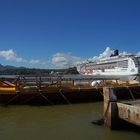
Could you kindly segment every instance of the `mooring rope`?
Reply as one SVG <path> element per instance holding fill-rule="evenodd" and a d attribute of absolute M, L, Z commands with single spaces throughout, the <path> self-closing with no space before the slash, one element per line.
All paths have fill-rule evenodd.
<path fill-rule="evenodd" d="M 19 97 L 19 92 L 20 94 L 19 90 L 17 93 L 16 91 L 16 95 L 10 99 L 9 100 L 5 105 L 7 105 L 14 101 L 15 99 Z"/>
<path fill-rule="evenodd" d="M 129 87 L 125 87 L 128 89 L 131 96 L 134 101 L 135 99 L 132 92 Z"/>
<path fill-rule="evenodd" d="M 106 122 L 109 109 L 110 105 L 110 101 L 108 101 L 106 110 L 104 114 L 104 122 Z M 106 118 L 106 119 L 105 120 L 105 118 Z"/>
<path fill-rule="evenodd" d="M 40 95 L 38 93 L 37 95 L 27 99 L 20 103 L 20 104 L 24 104 L 30 101 L 36 97 Z"/>
<path fill-rule="evenodd" d="M 132 91 L 136 94 L 140 94 L 140 92 L 134 91 Z"/>
<path fill-rule="evenodd" d="M 103 97 L 103 92 L 101 92 L 99 88 L 96 86 L 95 87 L 96 89 L 98 93 L 100 93 Z"/>
<path fill-rule="evenodd" d="M 62 92 L 62 89 L 59 90 L 59 91 L 64 100 L 69 104 L 71 104 L 71 103 Z"/>
<path fill-rule="evenodd" d="M 40 96 L 44 98 L 50 105 L 54 105 L 46 96 L 45 97 L 40 89 L 39 92 Z"/>

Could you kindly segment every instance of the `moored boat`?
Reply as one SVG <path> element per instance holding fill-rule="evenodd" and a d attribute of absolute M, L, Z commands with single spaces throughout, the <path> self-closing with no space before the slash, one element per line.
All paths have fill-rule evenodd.
<path fill-rule="evenodd" d="M 102 76 L 115 76 L 119 77 L 128 76 L 138 76 L 140 73 L 140 56 L 132 55 L 124 55 L 122 56 L 118 54 L 116 55 L 105 58 L 100 59 L 95 61 L 85 62 L 77 65 L 77 69 L 80 74 L 85 75 Z"/>

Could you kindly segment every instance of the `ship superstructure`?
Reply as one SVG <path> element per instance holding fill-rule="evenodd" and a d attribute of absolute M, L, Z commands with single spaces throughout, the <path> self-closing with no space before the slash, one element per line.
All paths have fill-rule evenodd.
<path fill-rule="evenodd" d="M 140 74 L 140 56 L 130 55 L 121 56 L 117 55 L 118 56 L 113 56 L 94 61 L 95 62 L 88 62 L 82 63 L 78 65 L 77 64 L 77 69 L 80 74 L 87 75 L 93 75 L 98 76 L 96 75 L 105 76 L 135 76 Z"/>

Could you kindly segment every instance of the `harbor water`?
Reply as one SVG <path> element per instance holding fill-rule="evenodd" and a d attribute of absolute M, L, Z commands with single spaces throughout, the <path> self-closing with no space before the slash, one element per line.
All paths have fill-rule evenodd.
<path fill-rule="evenodd" d="M 97 103 L 92 103 L 76 104 L 68 105 L 46 106 L 16 106 L 0 107 L 0 140 L 119 140 L 125 140 L 123 139 L 130 140 L 138 140 L 140 136 L 140 134 L 134 131 L 120 130 L 122 131 L 113 131 L 107 128 L 106 128 L 102 125 L 96 125 L 92 123 L 92 121 L 97 120 L 102 117 L 103 109 L 103 105 L 102 101 Z"/>

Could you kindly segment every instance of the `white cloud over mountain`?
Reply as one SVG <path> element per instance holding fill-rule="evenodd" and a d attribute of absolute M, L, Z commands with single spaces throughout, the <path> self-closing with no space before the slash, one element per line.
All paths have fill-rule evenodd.
<path fill-rule="evenodd" d="M 58 68 L 69 67 L 77 65 L 81 60 L 82 62 L 82 58 L 74 56 L 70 53 L 57 53 L 55 54 L 54 54 L 52 58 L 50 63 L 55 67 L 57 68 L 58 66 Z"/>
<path fill-rule="evenodd" d="M 94 56 L 90 58 L 86 58 L 86 59 L 79 57 L 75 56 L 71 53 L 57 53 L 53 55 L 52 56 L 50 60 L 43 61 L 38 59 L 36 59 L 28 60 L 18 56 L 12 49 L 6 50 L 4 50 L 0 51 L 0 57 L 5 59 L 7 61 L 14 61 L 19 63 L 21 62 L 25 62 L 23 63 L 28 64 L 35 67 L 35 66 L 39 65 L 38 66 L 45 68 L 47 66 L 49 68 L 63 68 L 75 66 L 79 63 L 89 61 L 95 61 L 103 58 L 108 57 L 115 52 L 113 51 L 115 50 L 111 50 L 108 46 L 103 53 L 99 54 L 99 56 Z M 119 55 L 123 55 L 132 54 L 127 52 L 123 51 L 125 52 L 120 52 Z M 136 54 L 139 55 L 140 55 L 140 51 Z"/>
<path fill-rule="evenodd" d="M 47 63 L 45 62 L 37 59 L 33 59 L 29 61 L 29 64 L 42 64 L 43 65 Z"/>
<path fill-rule="evenodd" d="M 8 50 L 4 50 L 0 51 L 0 57 L 4 58 L 5 60 L 12 61 L 20 62 L 24 62 L 27 61 L 22 58 L 17 56 L 17 54 L 11 49 Z"/>

